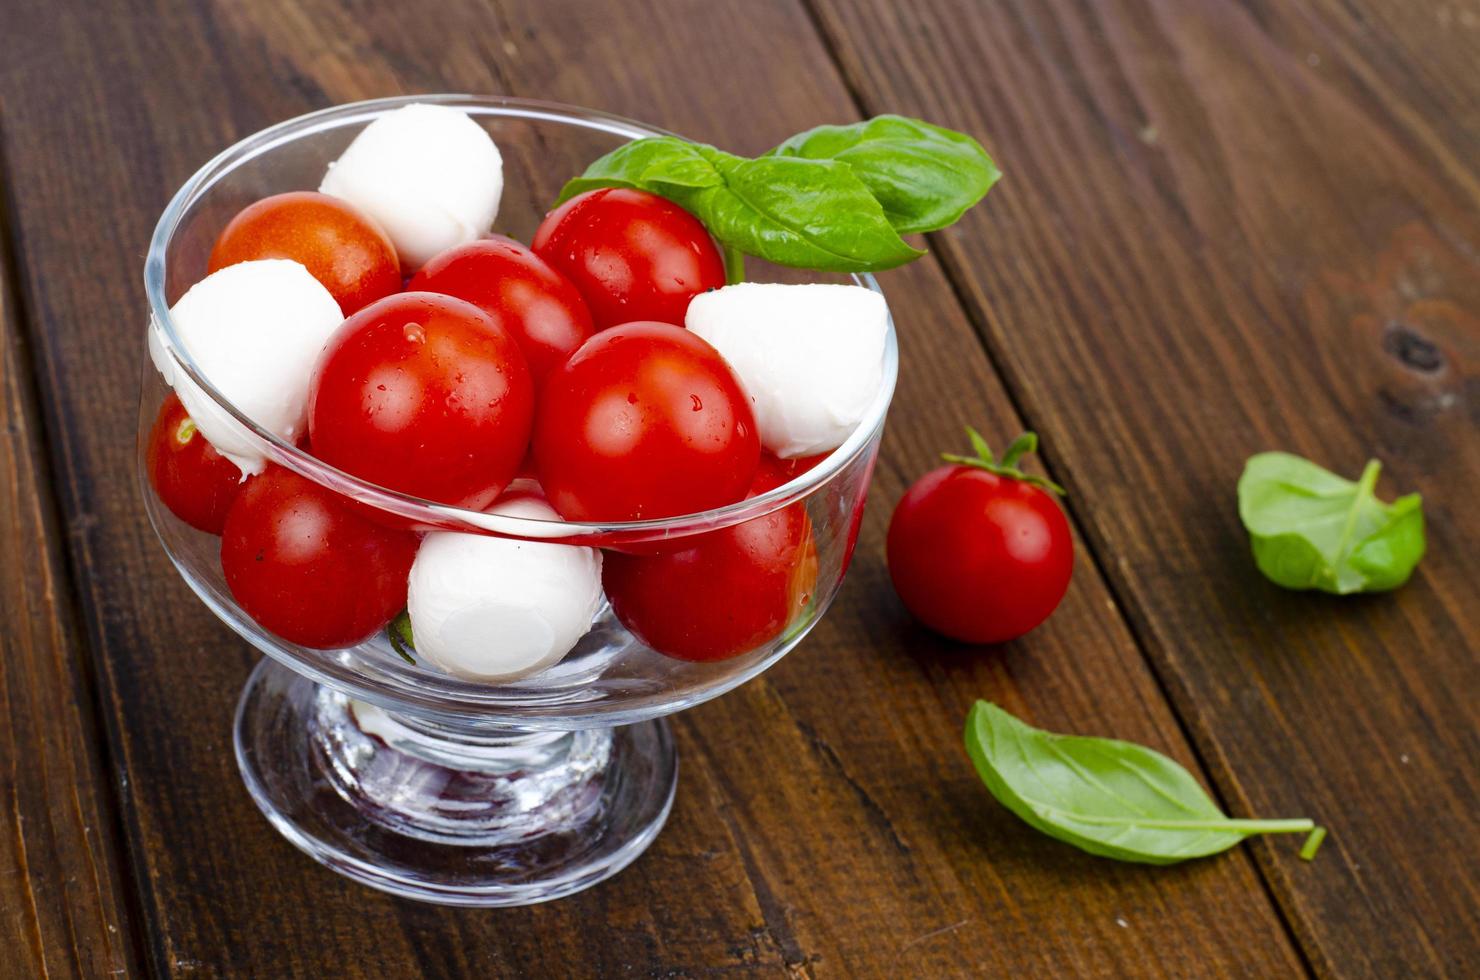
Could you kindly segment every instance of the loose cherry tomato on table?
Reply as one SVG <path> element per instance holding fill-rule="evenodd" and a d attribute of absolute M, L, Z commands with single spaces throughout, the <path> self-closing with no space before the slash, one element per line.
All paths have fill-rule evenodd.
<path fill-rule="evenodd" d="M 218 453 L 203 436 L 188 415 L 178 397 L 172 392 L 165 399 L 150 433 L 146 453 L 146 469 L 153 489 L 169 510 L 192 527 L 217 535 L 221 534 L 228 510 L 241 489 L 243 473 L 235 464 Z"/>
<path fill-rule="evenodd" d="M 604 188 L 577 195 L 549 213 L 536 231 L 531 248 L 575 284 L 586 300 L 599 331 L 629 321 L 652 320 L 681 325 L 690 300 L 698 293 L 725 285 L 725 263 L 703 224 L 681 207 L 656 195 L 632 189 Z"/>
<path fill-rule="evenodd" d="M 667 517 L 710 509 L 743 499 L 756 471 L 761 449 L 749 402 L 729 366 L 710 344 L 679 326 L 637 321 L 597 333 L 546 380 L 535 425 L 533 447 L 540 481 L 552 506 L 567 520 L 616 522 Z"/>
<path fill-rule="evenodd" d="M 446 294 L 475 304 L 504 328 L 518 343 L 525 356 L 537 390 L 547 373 L 562 363 L 593 333 L 592 316 L 576 287 L 531 250 L 507 237 L 497 235 L 446 250 L 430 260 L 411 280 L 407 289 Z"/>
<path fill-rule="evenodd" d="M 265 471 L 249 481 L 229 511 L 223 533 L 221 560 L 226 582 L 235 600 L 257 623 L 285 640 L 313 648 L 337 648 L 362 642 L 384 626 L 406 604 L 408 575 L 418 546 L 417 536 L 408 531 L 388 528 L 366 519 L 340 495 L 289 470 L 270 464 Z"/>
<path fill-rule="evenodd" d="M 792 504 L 778 511 L 733 526 L 675 541 L 675 549 L 649 555 L 607 551 L 603 560 L 603 586 L 617 618 L 644 643 L 666 655 L 690 661 L 716 661 L 748 653 L 779 635 L 802 612 L 817 585 L 818 559 L 810 521 L 802 504 Z M 774 488 L 786 480 L 772 462 L 763 463 L 753 483 L 754 495 Z"/>
<path fill-rule="evenodd" d="M 1067 590 L 1073 567 L 1073 544 L 1067 519 L 1050 492 L 1063 492 L 1051 483 L 1022 473 L 1016 465 L 1021 456 L 1036 449 L 1036 437 L 1030 432 L 1019 438 L 998 463 L 977 432 L 970 430 L 977 457 L 946 456 L 953 464 L 933 470 L 914 483 L 897 505 L 887 534 L 887 559 L 894 587 L 908 609 L 928 626 L 952 638 L 970 643 L 999 643 L 1021 636 L 1040 624 L 1056 608 Z"/>
<path fill-rule="evenodd" d="M 314 192 L 291 192 L 264 198 L 241 211 L 227 225 L 213 246 L 208 265 L 209 273 L 246 260 L 287 259 L 299 262 L 332 294 L 346 317 L 373 301 L 399 291 L 402 283 L 398 256 L 387 234 L 367 215 L 340 199 Z"/>
<path fill-rule="evenodd" d="M 530 373 L 516 341 L 482 310 L 462 300 L 427 292 L 407 292 L 379 300 L 350 317 L 331 338 L 316 366 L 309 393 L 309 428 L 312 453 L 332 465 L 378 485 L 437 502 L 478 510 L 491 504 L 516 473 L 528 447 L 534 400 Z"/>

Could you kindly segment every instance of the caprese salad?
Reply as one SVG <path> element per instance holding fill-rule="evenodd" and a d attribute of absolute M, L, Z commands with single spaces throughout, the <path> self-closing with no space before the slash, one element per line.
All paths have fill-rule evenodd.
<path fill-rule="evenodd" d="M 666 138 L 633 142 L 576 177 L 527 245 L 495 232 L 503 186 L 502 155 L 487 131 L 459 108 L 417 103 L 377 117 L 326 170 L 318 189 L 281 193 L 248 205 L 222 228 L 201 278 L 169 310 L 176 337 L 214 388 L 251 421 L 338 469 L 382 487 L 453 507 L 542 520 L 617 522 L 674 517 L 723 506 L 779 486 L 841 445 L 862 421 L 880 386 L 889 313 L 880 294 L 857 285 L 737 283 L 742 252 L 786 262 L 819 250 L 859 269 L 895 264 L 902 253 L 874 225 L 924 231 L 915 213 L 990 187 L 995 172 L 962 191 L 916 176 L 891 189 L 902 168 L 870 164 L 862 150 L 926 160 L 936 127 L 901 134 L 897 126 L 822 127 L 821 150 L 798 137 L 757 161 Z M 745 654 L 779 635 L 810 600 L 819 572 L 812 527 L 801 505 L 664 546 L 605 553 L 590 547 L 412 527 L 264 458 L 257 443 L 166 354 L 155 327 L 150 350 L 172 393 L 161 406 L 146 449 L 147 474 L 161 502 L 183 522 L 219 538 L 223 578 L 243 611 L 281 639 L 317 649 L 353 646 L 406 619 L 420 663 L 491 684 L 528 676 L 560 662 L 590 628 L 606 597 L 617 619 L 655 651 L 703 662 Z M 775 193 L 769 213 L 744 219 L 724 194 L 750 199 L 760 185 Z M 684 190 L 672 183 L 672 154 L 695 154 L 708 170 L 689 169 Z M 936 228 L 960 215 L 959 199 L 934 218 Z M 707 181 L 708 197 L 688 193 Z"/>

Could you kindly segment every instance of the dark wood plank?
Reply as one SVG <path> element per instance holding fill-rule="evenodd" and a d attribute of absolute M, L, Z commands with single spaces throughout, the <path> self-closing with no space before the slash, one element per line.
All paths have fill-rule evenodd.
<path fill-rule="evenodd" d="M 803 648 L 764 679 L 678 720 L 684 777 L 673 821 L 650 853 L 615 881 L 559 904 L 494 914 L 414 908 L 345 883 L 299 856 L 252 810 L 229 759 L 229 712 L 251 658 L 178 584 L 121 481 L 131 481 L 134 377 L 118 368 L 139 358 L 139 331 L 119 312 L 142 308 L 134 274 L 153 219 L 178 182 L 218 147 L 267 123 L 317 106 L 400 90 L 503 91 L 601 106 L 752 152 L 817 121 L 851 118 L 854 109 L 803 9 L 788 0 L 733 7 L 683 1 L 627 3 L 600 15 L 575 0 L 534 4 L 443 3 L 435 20 L 408 6 L 352 3 L 164 4 L 172 34 L 163 45 L 121 6 L 84 12 L 29 0 L 0 53 L 0 93 L 19 120 L 9 158 L 25 188 L 17 211 L 46 391 L 54 413 L 69 517 L 111 710 L 117 718 L 157 969 L 271 975 L 493 972 L 497 974 L 684 973 L 756 968 L 842 975 L 1010 973 L 1291 975 L 1302 967 L 1244 852 L 1166 872 L 1109 864 L 1037 836 L 992 804 L 959 748 L 960 724 L 973 698 L 992 697 L 1048 726 L 1108 732 L 1153 743 L 1194 765 L 1187 744 L 1093 565 L 1083 561 L 1066 607 L 1030 641 L 986 654 L 958 649 L 913 629 L 891 595 L 882 563 L 882 533 L 892 499 L 970 421 L 1006 436 L 1019 423 L 939 268 L 928 261 L 887 279 L 907 348 L 901 387 L 856 564 L 838 605 Z M 76 168 L 54 166 L 64 146 Z"/>
<path fill-rule="evenodd" d="M 1480 470 L 1480 83 L 1480 24 L 1474 11 L 1389 0 L 1266 0 L 1242 4 L 1172 0 L 1012 0 L 987 5 L 968 0 L 816 0 L 820 21 L 866 109 L 917 113 L 988 135 L 1008 176 L 988 206 L 936 242 L 1027 416 L 1043 435 L 1096 551 L 1225 794 L 1241 812 L 1312 814 L 1332 829 L 1319 861 L 1304 866 L 1287 847 L 1256 846 L 1262 868 L 1320 970 L 1351 975 L 1473 975 L 1480 963 L 1476 932 L 1480 725 L 1480 519 L 1470 501 Z M 1282 592 L 1258 576 L 1236 514 L 1233 489 L 1245 457 L 1263 448 L 1287 448 L 1354 475 L 1370 455 L 1387 462 L 1382 492 L 1423 491 L 1430 550 L 1414 581 L 1393 596 L 1339 599 Z"/>
<path fill-rule="evenodd" d="M 127 972 L 138 963 L 126 898 L 120 879 L 122 850 L 117 811 L 104 759 L 105 747 L 95 708 L 73 593 L 65 571 L 58 517 L 41 442 L 39 415 L 5 237 L 7 206 L 0 198 L 0 531 L 6 543 L 6 559 L 0 567 L 0 614 L 6 627 L 0 635 L 0 951 L 0 973 L 20 977 L 100 977 Z"/>

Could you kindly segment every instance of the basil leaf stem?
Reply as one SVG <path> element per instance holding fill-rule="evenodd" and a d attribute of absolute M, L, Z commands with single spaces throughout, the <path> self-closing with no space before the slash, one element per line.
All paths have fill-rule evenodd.
<path fill-rule="evenodd" d="M 723 246 L 724 263 L 726 268 L 726 285 L 732 285 L 745 282 L 745 254 L 730 246 Z"/>
<path fill-rule="evenodd" d="M 1301 859 L 1307 861 L 1312 861 L 1317 853 L 1327 834 L 1326 828 L 1317 825 L 1308 837 L 1298 854 Z"/>

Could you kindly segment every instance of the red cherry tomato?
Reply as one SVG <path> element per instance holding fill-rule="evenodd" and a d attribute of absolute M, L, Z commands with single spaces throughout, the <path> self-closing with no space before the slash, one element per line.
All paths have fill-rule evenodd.
<path fill-rule="evenodd" d="M 379 300 L 348 319 L 331 338 L 317 364 L 308 395 L 310 443 L 314 454 L 332 465 L 377 484 L 430 500 L 478 510 L 490 505 L 515 474 L 527 450 L 533 410 L 533 387 L 524 358 L 513 338 L 484 312 L 466 301 L 431 293 L 407 292 Z"/>
<path fill-rule="evenodd" d="M 411 280 L 407 288 L 449 295 L 473 303 L 495 320 L 518 342 L 526 358 L 537 390 L 551 369 L 564 362 L 593 332 L 591 315 L 577 288 L 532 251 L 505 236 L 494 236 L 446 250 L 431 259 Z"/>
<path fill-rule="evenodd" d="M 690 300 L 698 293 L 725 285 L 725 264 L 703 224 L 681 207 L 653 194 L 631 189 L 603 188 L 577 195 L 550 212 L 539 226 L 532 243 L 533 250 L 573 282 L 585 298 L 598 330 L 637 320 L 652 320 L 681 325 Z"/>
<path fill-rule="evenodd" d="M 761 466 L 752 495 L 762 493 L 781 486 L 812 470 L 830 456 L 830 452 L 803 457 L 780 459 L 763 450 Z M 844 542 L 841 561 L 841 570 L 845 572 L 851 563 L 860 531 L 864 510 L 864 500 L 861 496 L 852 508 L 852 515 Z"/>
<path fill-rule="evenodd" d="M 406 604 L 408 575 L 419 541 L 410 531 L 387 528 L 366 519 L 331 490 L 281 467 L 271 465 L 261 474 L 251 479 L 231 508 L 223 532 L 221 559 L 226 582 L 238 604 L 261 626 L 288 641 L 313 648 L 337 648 L 362 642 L 384 626 Z"/>
<path fill-rule="evenodd" d="M 932 471 L 912 485 L 896 507 L 887 535 L 887 559 L 894 586 L 907 608 L 926 625 L 950 637 L 969 643 L 999 643 L 1021 636 L 1040 624 L 1058 605 L 1067 590 L 1073 567 L 1073 543 L 1065 513 L 1047 491 L 1020 478 L 988 471 L 976 465 L 948 465 Z"/>
<path fill-rule="evenodd" d="M 652 555 L 606 552 L 603 561 L 603 585 L 617 618 L 649 647 L 674 658 L 693 661 L 716 661 L 742 655 L 774 639 L 801 613 L 817 586 L 818 560 L 811 524 L 802 505 L 794 504 L 763 517 L 683 540 L 678 549 Z M 755 480 L 756 494 L 774 488 L 780 475 L 764 464 Z"/>
<path fill-rule="evenodd" d="M 596 334 L 547 379 L 532 440 L 539 476 L 552 506 L 568 521 L 626 521 L 667 517 L 709 509 L 742 499 L 760 460 L 759 440 L 749 402 L 729 366 L 709 344 L 683 328 L 656 322 L 635 322 Z"/>
<path fill-rule="evenodd" d="M 331 292 L 346 317 L 373 301 L 399 291 L 402 283 L 398 256 L 387 234 L 367 215 L 340 199 L 313 192 L 289 192 L 266 198 L 246 207 L 228 223 L 213 247 L 208 264 L 209 273 L 246 260 L 289 259 L 300 263 Z"/>
<path fill-rule="evenodd" d="M 769 461 L 771 472 L 776 480 L 775 485 L 766 489 L 774 489 L 808 472 L 830 456 L 830 451 L 815 455 L 784 459 L 777 458 L 768 453 L 763 453 L 763 466 Z"/>
<path fill-rule="evenodd" d="M 215 450 L 199 431 L 174 393 L 170 393 L 164 401 L 151 431 L 146 451 L 146 469 L 152 486 L 162 502 L 178 517 L 193 527 L 217 535 L 221 534 L 228 510 L 241 489 L 243 475 L 238 467 Z"/>

